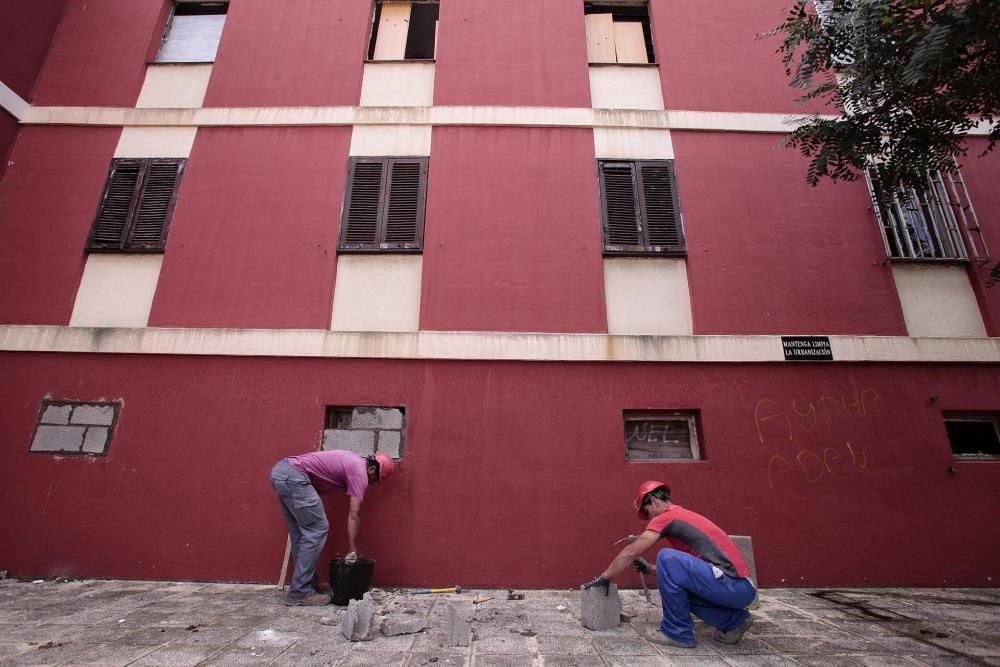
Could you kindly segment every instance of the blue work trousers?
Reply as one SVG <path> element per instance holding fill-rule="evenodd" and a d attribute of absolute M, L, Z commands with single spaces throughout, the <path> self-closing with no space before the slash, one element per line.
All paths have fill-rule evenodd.
<path fill-rule="evenodd" d="M 288 594 L 292 598 L 299 598 L 315 593 L 319 578 L 316 569 L 328 534 L 329 524 L 320 498 L 307 476 L 294 468 L 287 460 L 283 459 L 274 466 L 271 473 L 271 484 L 277 494 L 288 529 L 294 566 L 294 570 Z"/>
<path fill-rule="evenodd" d="M 656 565 L 657 581 L 663 609 L 663 619 L 659 628 L 666 636 L 677 641 L 688 643 L 694 641 L 692 613 L 719 630 L 727 631 L 740 626 L 750 613 L 745 609 L 754 599 L 757 590 L 748 578 L 730 577 L 724 574 L 717 578 L 711 564 L 692 555 L 675 549 L 663 549 L 657 554 Z"/>

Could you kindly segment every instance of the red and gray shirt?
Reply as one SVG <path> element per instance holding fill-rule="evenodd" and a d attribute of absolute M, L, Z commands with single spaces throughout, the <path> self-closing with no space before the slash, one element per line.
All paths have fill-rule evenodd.
<path fill-rule="evenodd" d="M 672 503 L 668 509 L 648 522 L 645 530 L 651 530 L 661 535 L 672 547 L 695 556 L 716 566 L 725 574 L 732 577 L 749 577 L 750 571 L 744 558 L 736 545 L 723 530 L 703 516 Z"/>
<path fill-rule="evenodd" d="M 287 459 L 293 468 L 308 476 L 318 494 L 345 493 L 362 501 L 368 486 L 367 466 L 365 458 L 353 452 L 340 450 L 329 450 L 288 457 Z"/>

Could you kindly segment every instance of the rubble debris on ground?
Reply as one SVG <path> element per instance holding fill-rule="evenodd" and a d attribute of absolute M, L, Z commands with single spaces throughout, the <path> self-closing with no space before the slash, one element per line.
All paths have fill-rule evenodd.
<path fill-rule="evenodd" d="M 365 593 L 362 600 L 350 600 L 347 609 L 343 612 L 340 629 L 342 635 L 352 642 L 361 641 L 370 641 L 374 639 L 374 603 L 370 593 Z"/>
<path fill-rule="evenodd" d="M 381 627 L 381 631 L 384 636 L 388 637 L 407 634 L 414 634 L 422 631 L 427 627 L 426 620 L 422 617 L 414 614 L 400 613 L 391 613 L 382 620 Z"/>

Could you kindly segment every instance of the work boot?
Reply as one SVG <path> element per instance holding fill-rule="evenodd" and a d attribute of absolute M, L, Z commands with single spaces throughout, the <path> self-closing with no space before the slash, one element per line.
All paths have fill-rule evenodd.
<path fill-rule="evenodd" d="M 322 594 L 331 594 L 332 590 L 330 585 L 325 583 L 317 583 L 314 587 L 317 593 Z"/>
<path fill-rule="evenodd" d="M 316 593 L 300 597 L 296 597 L 286 596 L 285 603 L 288 606 L 319 606 L 331 604 L 331 595 L 324 593 Z"/>
<path fill-rule="evenodd" d="M 698 644 L 694 641 L 688 642 L 684 642 L 672 639 L 661 632 L 658 626 L 648 625 L 642 628 L 641 633 L 644 638 L 651 642 L 662 645 L 680 648 L 694 648 Z"/>
<path fill-rule="evenodd" d="M 738 626 L 728 631 L 717 630 L 714 634 L 714 639 L 721 643 L 734 645 L 739 643 L 748 629 L 750 628 L 753 622 L 752 614 L 748 613 L 747 618 Z"/>

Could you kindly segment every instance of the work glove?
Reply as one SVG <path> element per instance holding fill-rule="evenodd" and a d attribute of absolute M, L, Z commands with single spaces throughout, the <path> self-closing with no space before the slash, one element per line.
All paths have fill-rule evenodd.
<path fill-rule="evenodd" d="M 344 558 L 344 564 L 352 564 L 356 562 L 358 558 L 358 555 L 356 551 L 350 551 Z"/>
<path fill-rule="evenodd" d="M 599 587 L 604 589 L 605 595 L 609 595 L 610 579 L 600 576 L 582 585 L 584 589 L 589 589 L 595 587 Z"/>
<path fill-rule="evenodd" d="M 650 563 L 643 558 L 639 558 L 634 560 L 632 564 L 635 570 L 636 571 L 643 574 L 647 574 L 651 572 L 652 567 Z"/>

